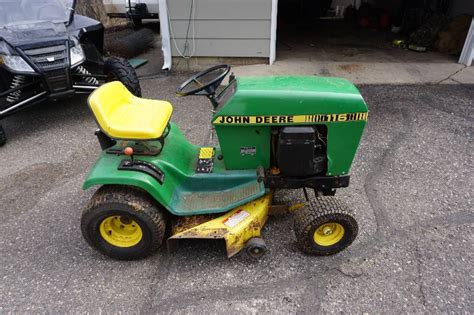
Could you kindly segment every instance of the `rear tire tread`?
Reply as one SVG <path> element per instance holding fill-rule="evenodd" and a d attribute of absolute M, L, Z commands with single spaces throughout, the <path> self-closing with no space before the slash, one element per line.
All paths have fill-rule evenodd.
<path fill-rule="evenodd" d="M 121 260 L 131 260 L 140 259 L 148 256 L 157 250 L 162 244 L 166 228 L 166 220 L 164 212 L 157 208 L 156 204 L 148 194 L 140 189 L 128 186 L 122 186 L 106 185 L 98 189 L 89 202 L 84 210 L 82 215 L 81 226 L 82 233 L 88 244 L 97 249 L 101 252 L 113 258 Z M 90 236 L 89 232 L 90 218 L 96 215 L 98 207 L 114 204 L 126 204 L 134 209 L 132 210 L 139 215 L 143 220 L 143 215 L 153 223 L 146 225 L 150 228 L 152 242 L 147 250 L 139 254 L 122 256 L 102 250 Z"/>
<path fill-rule="evenodd" d="M 139 79 L 134 68 L 131 65 L 126 59 L 115 57 L 111 57 L 106 60 L 105 65 L 105 74 L 112 74 L 113 78 L 123 83 L 131 93 L 140 98 L 142 95 Z"/>

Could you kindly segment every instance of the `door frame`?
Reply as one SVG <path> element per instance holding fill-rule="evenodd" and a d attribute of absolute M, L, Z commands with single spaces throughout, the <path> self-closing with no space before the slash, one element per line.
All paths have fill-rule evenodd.
<path fill-rule="evenodd" d="M 460 58 L 458 62 L 467 66 L 471 66 L 474 58 L 474 17 L 471 22 L 471 25 L 461 54 Z"/>
<path fill-rule="evenodd" d="M 272 0 L 271 22 L 270 39 L 270 51 L 269 64 L 271 65 L 275 62 L 276 58 L 276 52 L 277 34 L 277 30 L 278 8 L 278 0 Z"/>

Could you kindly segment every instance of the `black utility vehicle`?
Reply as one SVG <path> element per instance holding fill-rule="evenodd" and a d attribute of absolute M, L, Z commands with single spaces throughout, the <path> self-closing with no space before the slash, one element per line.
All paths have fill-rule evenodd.
<path fill-rule="evenodd" d="M 104 28 L 100 22 L 87 17 L 75 14 L 75 0 L 0 0 L 0 147 L 6 142 L 5 132 L 1 126 L 2 119 L 28 106 L 46 101 L 52 101 L 73 96 L 77 93 L 89 93 L 105 82 L 116 80 L 121 81 L 134 95 L 141 96 L 140 82 L 133 68 L 127 60 L 115 57 L 103 58 Z"/>

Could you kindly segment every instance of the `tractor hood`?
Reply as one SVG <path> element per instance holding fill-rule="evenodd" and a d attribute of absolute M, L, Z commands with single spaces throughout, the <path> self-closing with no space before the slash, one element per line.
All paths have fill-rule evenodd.
<path fill-rule="evenodd" d="M 219 139 L 220 146 L 228 169 L 255 169 L 262 165 L 265 169 L 270 166 L 272 132 L 277 130 L 273 127 L 287 126 L 324 125 L 327 130 L 327 176 L 340 176 L 348 174 L 368 118 L 368 111 L 367 106 L 357 88 L 350 82 L 344 79 L 323 77 L 303 77 L 293 76 L 291 77 L 252 77 L 240 78 L 232 82 L 218 97 L 220 104 L 212 121 Z"/>
<path fill-rule="evenodd" d="M 29 23 L 24 22 L 16 24 L 10 24 L 0 27 L 0 37 L 7 41 L 10 44 L 14 46 L 19 46 L 27 44 L 33 44 L 46 41 L 55 41 L 68 38 L 68 33 L 64 23 L 57 23 L 46 21 L 41 22 Z"/>
<path fill-rule="evenodd" d="M 339 78 L 302 76 L 280 76 L 278 77 L 247 77 L 239 78 L 226 89 L 222 94 L 229 93 L 226 97 L 227 101 L 219 107 L 213 122 L 217 125 L 224 116 L 249 116 L 253 117 L 260 116 L 327 115 L 358 113 L 367 113 L 367 107 L 358 89 L 349 81 Z M 279 124 L 279 120 L 266 122 L 270 124 Z M 233 120 L 234 124 L 239 122 Z"/>

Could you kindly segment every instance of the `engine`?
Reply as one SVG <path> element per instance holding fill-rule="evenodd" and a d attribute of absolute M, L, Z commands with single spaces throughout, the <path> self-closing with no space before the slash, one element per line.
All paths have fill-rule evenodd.
<path fill-rule="evenodd" d="M 324 125 L 317 125 L 315 126 L 306 126 L 284 127 L 279 130 L 276 146 L 276 163 L 280 171 L 281 175 L 292 177 L 305 177 L 325 174 L 327 170 L 327 155 L 326 151 L 327 143 L 327 127 Z"/>

